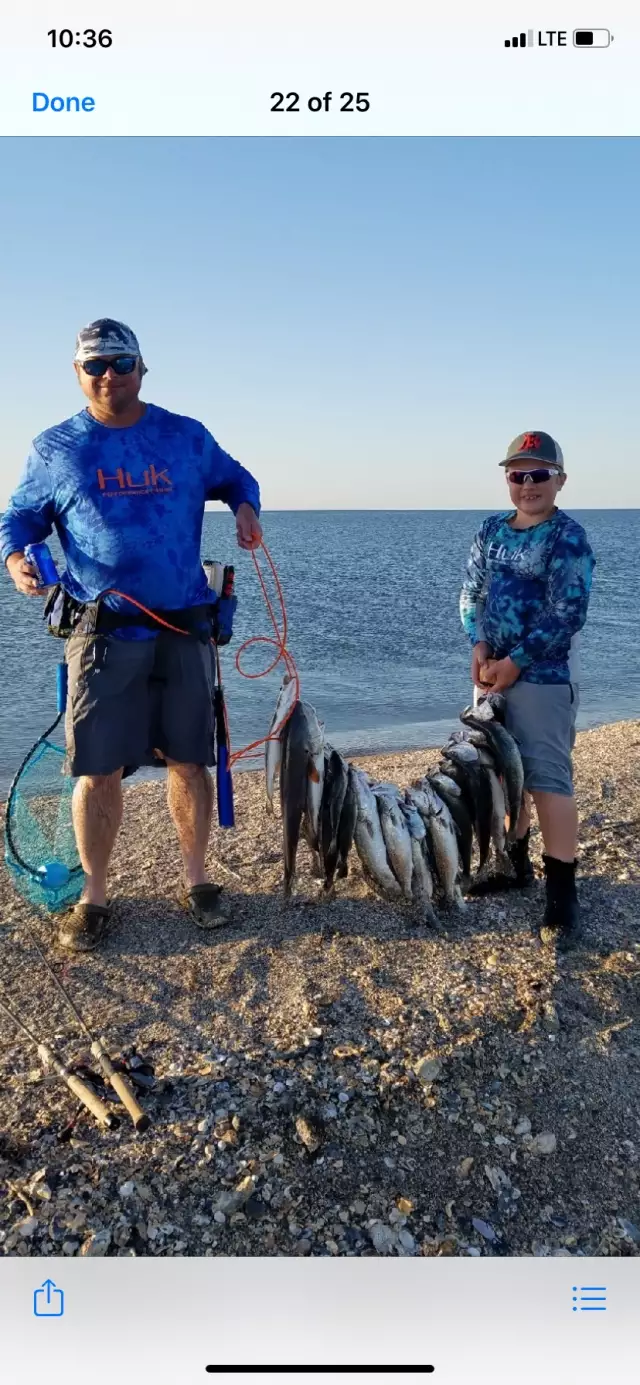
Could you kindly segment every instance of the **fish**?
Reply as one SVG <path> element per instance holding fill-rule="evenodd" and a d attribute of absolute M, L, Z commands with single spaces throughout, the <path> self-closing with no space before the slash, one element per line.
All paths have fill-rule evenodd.
<path fill-rule="evenodd" d="M 435 787 L 437 793 L 439 790 L 439 784 L 445 789 L 447 793 L 457 798 L 461 796 L 460 786 L 450 776 L 443 772 L 434 772 L 428 775 L 429 782 Z"/>
<path fill-rule="evenodd" d="M 392 900 L 402 899 L 402 891 L 388 862 L 385 842 L 379 817 L 377 800 L 367 780 L 367 776 L 359 770 L 353 770 L 353 786 L 357 807 L 354 841 L 366 877 L 375 889 Z"/>
<path fill-rule="evenodd" d="M 478 760 L 480 765 L 490 769 L 495 772 L 496 768 L 495 758 L 491 751 L 483 746 L 478 746 Z"/>
<path fill-rule="evenodd" d="M 423 819 L 427 823 L 432 814 L 440 811 L 443 804 L 430 782 L 429 777 L 425 775 L 420 781 L 407 790 L 405 796 L 407 803 L 415 807 Z"/>
<path fill-rule="evenodd" d="M 296 697 L 296 680 L 287 672 L 284 677 L 279 691 L 274 714 L 269 731 L 265 751 L 266 801 L 267 812 L 272 816 L 274 811 L 273 803 L 276 780 L 280 770 L 282 754 L 282 731 L 283 725 Z"/>
<path fill-rule="evenodd" d="M 464 767 L 443 758 L 439 763 L 436 771 L 429 775 L 429 780 L 435 776 L 451 779 L 455 782 L 458 788 L 463 802 L 472 821 L 475 822 L 475 803 L 473 792 L 472 776 L 465 775 Z"/>
<path fill-rule="evenodd" d="M 453 732 L 450 737 L 448 744 L 468 744 L 479 749 L 487 749 L 489 746 L 489 742 L 484 730 L 473 729 L 469 726 L 466 726 Z"/>
<path fill-rule="evenodd" d="M 474 826 L 479 855 L 480 869 L 484 867 L 489 855 L 491 844 L 491 829 L 493 806 L 491 787 L 485 769 L 477 758 L 473 763 L 457 759 L 453 761 L 447 761 L 448 774 L 457 782 L 460 787 L 466 808 Z"/>
<path fill-rule="evenodd" d="M 426 828 L 423 819 L 415 806 L 405 794 L 404 800 L 398 799 L 399 806 L 407 822 L 411 837 L 421 842 L 425 839 L 426 833 Z"/>
<path fill-rule="evenodd" d="M 398 800 L 398 790 L 395 786 L 395 796 L 388 792 L 375 793 L 389 863 L 405 897 L 411 899 L 412 862 L 411 849 L 411 840 L 407 823 Z"/>
<path fill-rule="evenodd" d="M 476 746 L 478 754 L 478 763 L 487 773 L 491 787 L 492 801 L 492 814 L 491 837 L 496 854 L 501 859 L 501 865 L 505 861 L 506 841 L 505 820 L 507 813 L 505 796 L 501 781 L 496 771 L 496 764 L 494 755 L 487 747 L 488 743 L 484 732 L 468 731 L 469 738 L 475 738 L 470 742 Z"/>
<path fill-rule="evenodd" d="M 498 869 L 505 873 L 509 873 L 510 863 L 506 848 L 506 835 L 505 820 L 507 815 L 505 795 L 503 786 L 494 768 L 487 766 L 487 771 L 491 786 L 493 807 L 491 835 Z"/>
<path fill-rule="evenodd" d="M 463 734 L 470 744 L 479 749 L 490 749 L 490 743 L 485 731 L 481 731 L 476 729 L 466 728 Z"/>
<path fill-rule="evenodd" d="M 484 697 L 477 706 L 467 705 L 460 714 L 459 718 L 465 725 L 468 721 L 468 718 L 472 717 L 480 724 L 484 725 L 489 721 L 495 720 L 494 714 L 490 704 Z"/>
<path fill-rule="evenodd" d="M 316 845 L 316 840 L 312 831 L 306 807 L 302 820 L 301 829 L 301 833 L 309 848 L 311 859 L 311 872 L 314 878 L 318 880 L 324 880 L 324 872 L 319 852 Z"/>
<path fill-rule="evenodd" d="M 322 734 L 315 711 L 308 703 L 297 701 L 283 731 L 282 740 L 282 758 L 280 772 L 280 794 L 283 830 L 284 875 L 284 892 L 286 897 L 291 895 L 295 881 L 296 858 L 302 824 L 308 806 L 308 784 L 319 775 L 316 766 Z"/>
<path fill-rule="evenodd" d="M 348 857 L 353 844 L 357 813 L 357 803 L 354 785 L 354 768 L 349 764 L 347 787 L 339 823 L 338 836 L 338 856 L 336 872 L 337 879 L 345 879 L 348 874 Z"/>
<path fill-rule="evenodd" d="M 493 717 L 490 704 L 484 702 L 478 710 L 467 709 L 461 714 L 465 724 L 485 732 L 496 763 L 496 769 L 503 780 L 509 824 L 508 841 L 514 840 L 516 827 L 521 808 L 524 788 L 524 773 L 521 756 L 517 743 L 506 727 Z M 478 717 L 487 707 L 487 712 L 484 716 Z"/>
<path fill-rule="evenodd" d="M 320 812 L 316 823 L 312 822 L 311 811 L 313 804 L 314 818 L 317 807 L 317 787 L 311 779 L 308 784 L 307 799 L 302 824 L 302 834 L 310 850 L 312 861 L 312 873 L 316 879 L 324 880 L 324 870 L 321 858 L 320 845 Z M 319 773 L 318 783 L 322 794 L 332 747 L 325 742 L 322 755 L 322 767 Z"/>
<path fill-rule="evenodd" d="M 455 781 L 446 775 L 435 773 L 428 777 L 433 787 L 448 809 L 457 832 L 460 857 L 463 877 L 469 878 L 471 874 L 471 862 L 473 842 L 473 820 L 468 811 L 462 796 L 460 787 Z"/>
<path fill-rule="evenodd" d="M 441 890 L 446 904 L 464 908 L 459 882 L 460 872 L 460 860 L 457 835 L 453 820 L 447 806 L 426 778 L 419 789 L 408 790 L 407 799 L 414 804 L 422 816 L 428 831 L 431 849 Z"/>
<path fill-rule="evenodd" d="M 420 842 L 413 835 L 411 839 L 412 861 L 412 898 L 415 904 L 422 910 L 424 917 L 430 921 L 435 923 L 435 915 L 432 903 L 434 889 L 433 880 L 427 856 Z"/>
<path fill-rule="evenodd" d="M 316 724 L 313 729 L 313 742 L 311 748 L 312 769 L 309 774 L 307 797 L 307 814 L 313 848 L 319 851 L 320 847 L 320 820 L 326 764 L 324 737 L 322 728 L 316 718 Z"/>
<path fill-rule="evenodd" d="M 472 733 L 470 729 L 466 727 L 461 727 L 451 732 L 448 740 L 447 745 L 459 744 L 470 740 Z"/>
<path fill-rule="evenodd" d="M 339 850 L 338 842 L 340 821 L 348 786 L 348 767 L 338 752 L 332 748 L 327 761 L 325 775 L 320 820 L 320 852 L 324 874 L 324 885 L 327 892 L 332 889 L 338 860 Z"/>
<path fill-rule="evenodd" d="M 433 897 L 434 886 L 427 846 L 427 827 L 417 808 L 406 798 L 404 802 L 400 801 L 400 807 L 406 819 L 411 839 L 412 863 L 412 897 L 415 904 L 420 907 L 425 918 L 432 922 L 436 921 L 431 901 Z"/>
<path fill-rule="evenodd" d="M 441 753 L 447 759 L 459 764 L 476 764 L 478 761 L 478 748 L 465 740 L 458 741 L 450 741 L 443 749 Z"/>
<path fill-rule="evenodd" d="M 479 697 L 476 708 L 471 710 L 477 711 L 485 706 L 489 706 L 493 718 L 504 724 L 506 719 L 507 700 L 504 694 L 500 693 L 487 692 Z"/>

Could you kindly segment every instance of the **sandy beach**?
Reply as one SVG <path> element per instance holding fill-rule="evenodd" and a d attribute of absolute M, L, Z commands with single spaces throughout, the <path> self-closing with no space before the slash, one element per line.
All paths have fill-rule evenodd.
<path fill-rule="evenodd" d="M 59 962 L 66 981 L 114 1055 L 132 1046 L 155 1067 L 156 1088 L 142 1096 L 153 1126 L 140 1136 L 124 1117 L 117 1132 L 103 1132 L 85 1115 L 65 1142 L 59 1139 L 75 1111 L 67 1088 L 42 1073 L 36 1053 L 0 1021 L 0 1250 L 6 1255 L 636 1255 L 640 1253 L 640 1040 L 638 1034 L 638 974 L 640 950 L 640 721 L 605 726 L 579 734 L 574 759 L 581 822 L 579 885 L 585 927 L 584 946 L 563 958 L 539 944 L 531 928 L 543 908 L 539 833 L 532 834 L 538 881 L 527 892 L 469 903 L 464 914 L 441 915 L 441 931 L 426 930 L 410 912 L 381 902 L 365 884 L 356 855 L 333 903 L 320 901 L 304 843 L 299 850 L 299 895 L 290 907 L 281 898 L 280 824 L 264 814 L 264 779 L 256 772 L 236 776 L 237 831 L 213 836 L 212 866 L 233 902 L 233 921 L 215 935 L 202 934 L 178 908 L 179 860 L 160 782 L 129 788 L 113 870 L 114 922 L 104 952 Z M 3 990 L 22 1017 L 74 1059 L 88 1049 L 19 929 L 28 911 L 3 872 L 0 884 L 0 960 Z M 404 785 L 438 760 L 436 749 L 360 760 L 377 775 Z"/>

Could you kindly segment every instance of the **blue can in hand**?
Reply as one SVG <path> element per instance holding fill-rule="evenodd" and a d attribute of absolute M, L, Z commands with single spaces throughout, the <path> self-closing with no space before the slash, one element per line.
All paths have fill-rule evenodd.
<path fill-rule="evenodd" d="M 35 569 L 39 587 L 48 587 L 56 585 L 59 581 L 57 569 L 47 543 L 26 544 L 24 551 L 25 558 Z"/>

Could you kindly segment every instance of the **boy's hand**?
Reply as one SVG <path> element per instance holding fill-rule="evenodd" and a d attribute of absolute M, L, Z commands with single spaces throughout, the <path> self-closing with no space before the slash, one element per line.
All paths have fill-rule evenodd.
<path fill-rule="evenodd" d="M 482 673 L 482 668 L 491 655 L 491 650 L 488 644 L 483 641 L 479 641 L 473 648 L 471 666 L 471 673 L 473 684 L 477 687 L 481 687 L 483 682 Z"/>
<path fill-rule="evenodd" d="M 480 670 L 480 677 L 483 684 L 490 686 L 492 692 L 503 692 L 513 685 L 520 675 L 520 669 L 508 656 L 500 660 L 490 659 L 483 664 Z"/>

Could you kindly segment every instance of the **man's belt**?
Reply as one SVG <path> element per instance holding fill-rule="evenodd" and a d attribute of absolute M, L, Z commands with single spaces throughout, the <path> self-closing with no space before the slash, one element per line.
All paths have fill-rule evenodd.
<path fill-rule="evenodd" d="M 212 637 L 219 644 L 226 644 L 231 639 L 233 620 L 237 601 L 234 595 L 223 596 L 217 601 L 182 609 L 156 610 L 149 614 L 139 610 L 118 611 L 106 606 L 102 600 L 83 602 L 71 597 L 60 583 L 51 590 L 45 605 L 44 614 L 49 634 L 66 640 L 75 632 L 87 635 L 105 635 L 131 627 L 144 627 L 161 634 L 165 623 L 206 644 Z"/>
<path fill-rule="evenodd" d="M 164 629 L 163 622 L 206 642 L 211 638 L 213 617 L 212 605 L 207 604 L 176 610 L 154 610 L 152 614 L 147 614 L 141 611 L 127 612 L 117 611 L 99 602 L 86 604 L 81 621 L 81 629 L 88 634 L 108 634 L 120 629 L 138 626 L 151 629 L 159 633 Z"/>

